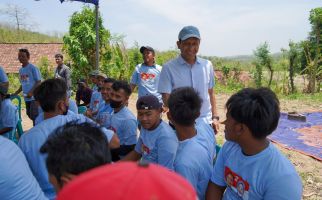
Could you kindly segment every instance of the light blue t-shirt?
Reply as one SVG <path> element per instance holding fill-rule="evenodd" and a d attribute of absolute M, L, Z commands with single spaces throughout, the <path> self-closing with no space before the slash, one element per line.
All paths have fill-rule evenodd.
<path fill-rule="evenodd" d="M 16 106 L 12 104 L 11 100 L 7 98 L 8 99 L 4 99 L 1 103 L 0 112 L 0 129 L 8 127 L 11 127 L 15 129 L 16 126 L 18 121 L 18 111 Z M 8 138 L 9 136 L 9 132 L 5 133 L 1 135 Z"/>
<path fill-rule="evenodd" d="M 196 128 L 198 135 L 197 133 L 197 138 L 201 145 L 206 148 L 212 163 L 213 163 L 214 160 L 216 156 L 216 141 L 214 129 L 208 124 L 203 121 L 205 120 L 196 120 L 195 128 Z"/>
<path fill-rule="evenodd" d="M 47 199 L 39 186 L 38 182 L 36 180 L 31 171 L 24 155 L 21 151 L 16 144 L 4 137 L 0 137 L 0 158 L 1 162 L 0 167 L 0 200 L 42 200 Z"/>
<path fill-rule="evenodd" d="M 176 58 L 171 60 L 164 65 L 161 72 L 159 81 L 158 90 L 159 93 L 165 93 L 169 94 L 175 89 L 181 87 L 191 87 L 195 89 L 203 100 L 199 118 L 205 118 L 209 124 L 212 122 L 212 116 L 210 100 L 208 89 L 212 89 L 215 85 L 214 78 L 214 71 L 212 63 L 208 60 L 197 57 L 195 64 L 192 65 L 188 64 L 180 55 Z"/>
<path fill-rule="evenodd" d="M 147 95 L 153 95 L 157 97 L 162 104 L 162 98 L 161 94 L 157 91 L 158 89 L 159 79 L 162 67 L 161 66 L 156 64 L 152 66 L 147 66 L 144 64 L 140 64 L 138 65 L 137 65 L 132 75 L 130 83 L 138 86 L 138 97 L 144 96 Z"/>
<path fill-rule="evenodd" d="M 268 147 L 258 154 L 251 156 L 247 156 L 242 153 L 242 150 L 237 143 L 226 141 L 218 155 L 212 175 L 211 180 L 214 184 L 227 187 L 223 197 L 224 200 L 237 199 L 249 200 L 256 199 L 293 200 L 300 200 L 302 196 L 302 187 L 301 180 L 294 167 L 286 157 L 282 155 L 276 147 L 271 142 Z"/>
<path fill-rule="evenodd" d="M 68 110 L 72 111 L 73 113 L 78 114 L 78 107 L 75 100 L 74 100 L 70 98 L 69 99 L 69 106 Z"/>
<path fill-rule="evenodd" d="M 102 101 L 100 104 L 96 118 L 96 120 L 98 123 L 103 125 L 104 124 L 110 124 L 111 117 L 112 111 L 113 113 L 113 108 L 111 108 L 110 104 L 105 102 L 106 101 Z"/>
<path fill-rule="evenodd" d="M 136 118 L 132 112 L 125 106 L 120 111 L 116 113 L 112 112 L 110 120 L 108 120 L 102 125 L 105 127 L 114 131 L 117 135 L 120 141 L 120 145 L 132 145 L 137 143 L 137 122 Z"/>
<path fill-rule="evenodd" d="M 99 111 L 98 110 L 101 102 L 104 101 L 102 98 L 101 92 L 95 91 L 93 91 L 91 98 L 89 107 L 92 111 L 93 112 Z M 96 116 L 95 114 L 94 118 Z"/>
<path fill-rule="evenodd" d="M 3 68 L 0 66 L 0 83 L 3 83 L 8 82 L 8 78 Z"/>
<path fill-rule="evenodd" d="M 29 92 L 33 87 L 36 83 L 36 82 L 41 80 L 41 74 L 38 68 L 32 64 L 29 63 L 27 66 L 23 67 L 20 68 L 19 73 L 20 77 L 19 79 L 22 86 L 22 89 L 24 96 L 28 94 Z M 34 100 L 34 97 L 28 98 L 24 97 L 25 102 L 26 101 L 30 101 Z"/>
<path fill-rule="evenodd" d="M 41 108 L 41 112 L 39 112 L 39 113 L 35 120 L 35 125 L 39 124 L 40 122 L 44 121 L 44 113 L 42 109 Z M 75 115 L 75 113 L 73 111 L 69 110 L 68 109 L 67 115 Z"/>
<path fill-rule="evenodd" d="M 78 114 L 78 108 L 75 101 L 71 99 L 69 99 L 69 105 L 67 115 L 74 114 Z M 44 113 L 41 107 L 42 106 L 38 106 L 38 114 L 35 120 L 35 125 L 36 125 L 42 121 L 44 120 Z"/>
<path fill-rule="evenodd" d="M 177 155 L 174 164 L 174 170 L 185 178 L 190 182 L 197 192 L 198 198 L 201 200 L 205 199 L 205 194 L 211 174 L 212 170 L 212 164 L 209 158 L 209 155 L 206 149 L 201 145 L 197 135 L 189 139 L 183 141 L 179 141 L 179 147 L 178 145 Z"/>
<path fill-rule="evenodd" d="M 176 156 L 176 152 L 178 147 L 178 140 L 176 135 L 173 129 L 165 122 L 161 121 L 161 122 L 157 128 L 151 131 L 147 130 L 142 127 L 140 132 L 140 136 L 137 143 L 135 147 L 136 152 L 142 155 L 143 160 L 161 165 L 171 170 L 174 170 L 173 166 L 174 160 Z"/>
<path fill-rule="evenodd" d="M 27 133 L 23 134 L 18 143 L 19 146 L 25 155 L 31 169 L 39 184 L 46 196 L 50 199 L 54 199 L 56 195 L 54 188 L 49 181 L 48 176 L 47 168 L 45 163 L 46 155 L 39 153 L 40 148 L 45 142 L 50 134 L 51 134 L 59 127 L 64 125 L 69 122 L 84 123 L 84 122 L 95 123 L 90 119 L 83 115 L 77 114 L 72 115 L 58 115 L 43 121 L 29 130 Z M 101 129 L 105 134 L 109 142 L 113 136 L 113 132 L 104 128 Z"/>

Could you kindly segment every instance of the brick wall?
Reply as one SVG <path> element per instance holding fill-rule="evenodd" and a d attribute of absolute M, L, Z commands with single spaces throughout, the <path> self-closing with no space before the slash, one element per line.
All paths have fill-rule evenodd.
<path fill-rule="evenodd" d="M 18 50 L 21 48 L 26 48 L 29 50 L 30 54 L 30 63 L 37 65 L 41 58 L 45 56 L 49 59 L 53 66 L 56 66 L 54 56 L 57 53 L 62 53 L 62 48 L 63 44 L 61 43 L 5 43 L 7 44 L 1 43 L 0 46 L 0 64 L 4 69 L 6 73 L 18 73 L 19 70 L 21 66 L 21 64 L 18 60 Z"/>

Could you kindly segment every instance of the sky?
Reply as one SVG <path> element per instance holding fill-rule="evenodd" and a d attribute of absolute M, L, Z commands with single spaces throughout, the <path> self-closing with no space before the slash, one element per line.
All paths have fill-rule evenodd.
<path fill-rule="evenodd" d="M 125 36 L 125 40 L 127 47 L 132 47 L 136 41 L 140 45 L 148 45 L 160 51 L 176 49 L 176 43 L 178 34 L 182 27 L 189 25 L 193 25 L 199 28 L 201 36 L 201 42 L 199 50 L 199 55 L 225 57 L 223 56 L 251 55 L 258 45 L 267 41 L 270 47 L 272 53 L 279 52 L 281 48 L 287 48 L 290 40 L 297 42 L 306 39 L 311 28 L 309 21 L 309 13 L 311 9 L 322 6 L 322 0 L 208 0 L 100 0 L 100 11 L 104 21 L 105 28 L 109 29 L 112 34 L 121 34 Z M 65 2 L 61 4 L 59 0 L 0 0 L 0 6 L 3 10 L 7 4 L 14 4 L 26 9 L 30 15 L 25 18 L 36 24 L 33 31 L 45 33 L 53 33 L 55 32 L 64 33 L 68 32 L 70 16 L 75 12 L 81 10 L 85 3 L 75 1 L 73 2 Z M 0 17 L 0 22 L 9 22 L 7 16 L 2 14 Z"/>

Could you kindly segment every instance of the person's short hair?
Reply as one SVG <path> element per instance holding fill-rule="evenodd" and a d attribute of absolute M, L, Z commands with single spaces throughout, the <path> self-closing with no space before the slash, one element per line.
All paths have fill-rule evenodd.
<path fill-rule="evenodd" d="M 274 92 L 267 88 L 261 88 L 257 89 L 251 88 L 245 88 L 236 93 L 229 98 L 226 104 L 227 112 L 232 118 L 238 122 L 246 125 L 250 130 L 253 137 L 257 139 L 263 139 L 274 131 L 277 127 L 280 115 L 279 101 L 277 97 Z"/>
<path fill-rule="evenodd" d="M 194 124 L 196 119 L 199 118 L 202 101 L 197 91 L 190 87 L 182 87 L 174 90 L 171 93 L 168 100 L 169 111 L 171 115 L 172 120 L 176 123 L 180 125 L 189 126 Z"/>
<path fill-rule="evenodd" d="M 65 80 L 61 79 L 47 79 L 38 86 L 35 88 L 34 93 L 35 100 L 37 100 L 40 104 L 41 108 L 46 112 L 55 111 L 55 108 L 58 101 L 63 100 L 67 97 L 67 86 Z"/>
<path fill-rule="evenodd" d="M 55 55 L 55 58 L 61 58 L 63 61 L 63 55 L 59 53 Z"/>
<path fill-rule="evenodd" d="M 116 80 L 112 78 L 106 78 L 105 80 L 104 78 L 104 83 L 114 83 Z"/>
<path fill-rule="evenodd" d="M 29 50 L 25 48 L 21 48 L 20 50 L 19 48 L 19 52 L 27 53 L 26 54 L 27 58 L 30 58 L 30 54 Z"/>
<path fill-rule="evenodd" d="M 120 91 L 118 90 L 123 89 L 127 95 L 128 96 L 130 96 L 132 92 L 130 85 L 125 81 L 121 81 L 117 80 L 119 81 L 115 81 L 112 86 L 112 89 L 115 91 Z"/>
<path fill-rule="evenodd" d="M 72 122 L 58 128 L 50 135 L 45 143 L 40 147 L 40 153 L 47 154 L 46 163 L 47 169 L 49 173 L 56 177 L 60 185 L 61 184 L 60 180 L 61 176 L 65 173 L 76 175 L 91 169 L 111 162 L 111 154 L 108 145 L 108 139 L 102 131 L 101 128 L 93 124 L 86 123 L 78 124 Z"/>

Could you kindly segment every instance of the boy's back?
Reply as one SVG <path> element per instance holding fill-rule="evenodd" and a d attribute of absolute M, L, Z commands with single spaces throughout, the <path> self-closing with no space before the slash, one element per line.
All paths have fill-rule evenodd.
<path fill-rule="evenodd" d="M 180 174 L 184 177 L 193 185 L 197 192 L 199 199 L 204 199 L 207 186 L 211 175 L 212 165 L 211 161 L 209 159 L 209 154 L 207 150 L 201 145 L 197 135 L 192 138 L 183 141 L 179 141 L 179 147 L 178 145 L 177 155 L 174 164 L 175 171 Z"/>

